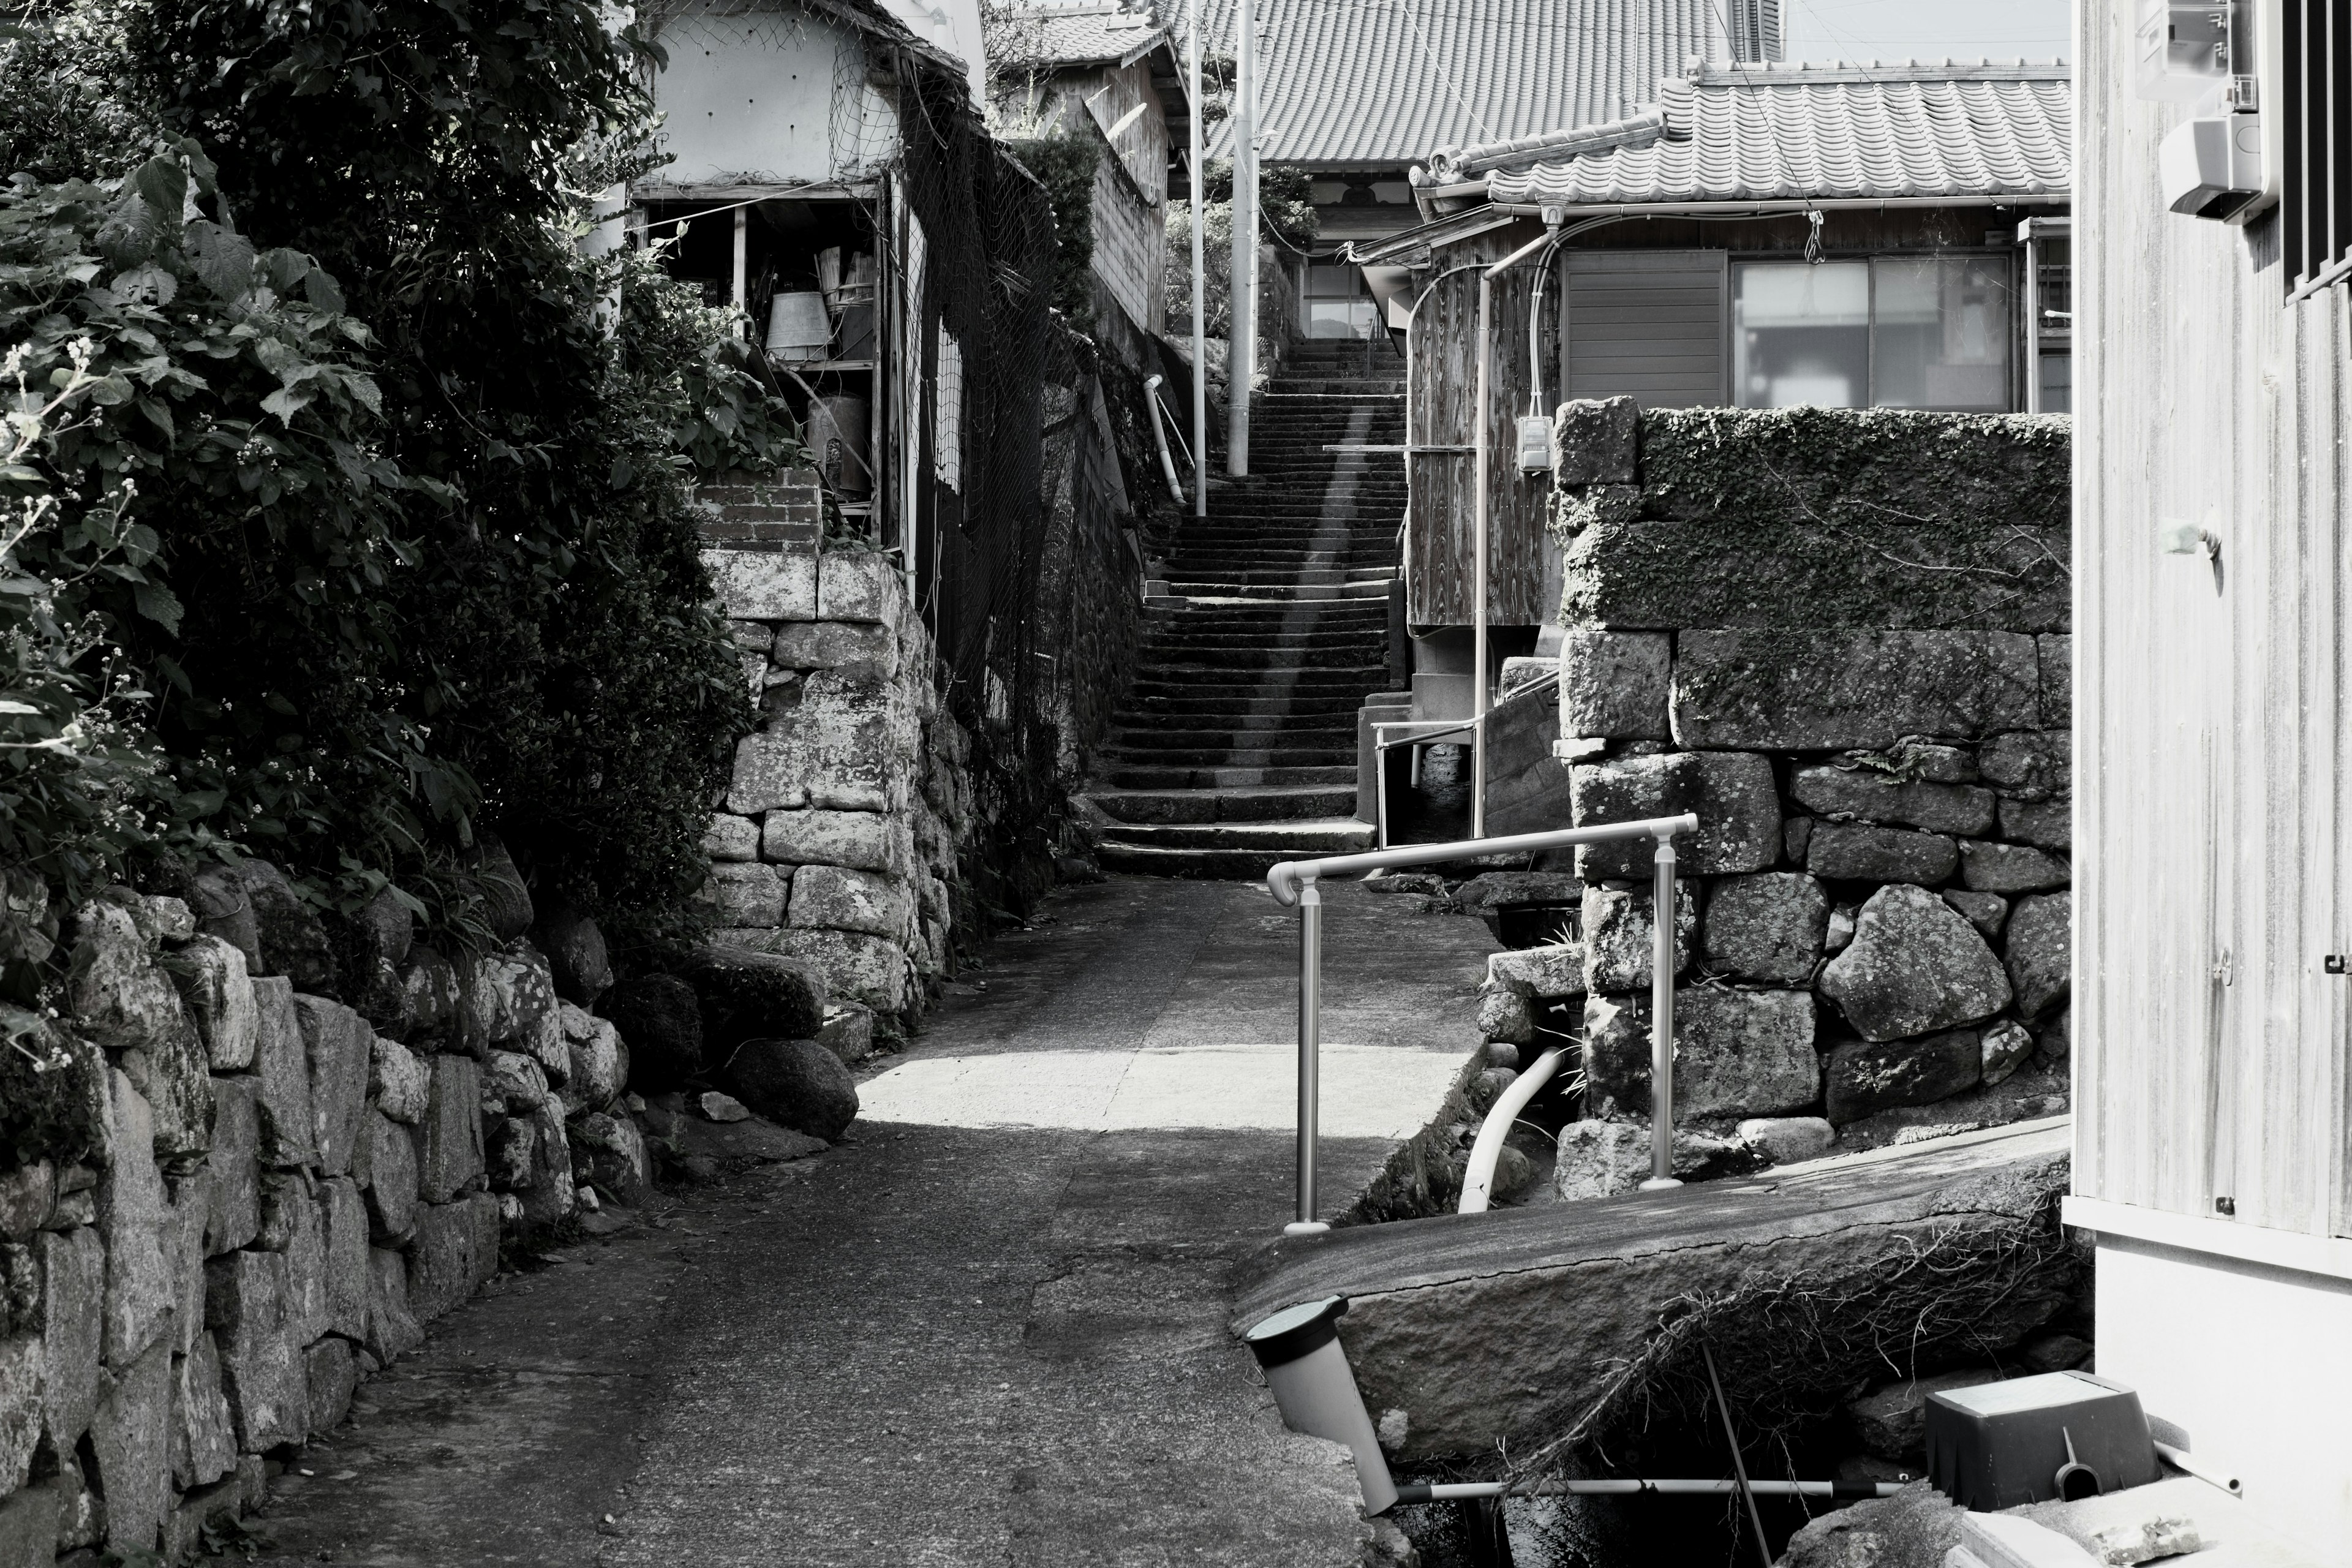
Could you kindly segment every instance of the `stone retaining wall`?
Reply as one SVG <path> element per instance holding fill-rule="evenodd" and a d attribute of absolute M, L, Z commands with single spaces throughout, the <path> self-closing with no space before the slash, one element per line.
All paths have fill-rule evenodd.
<path fill-rule="evenodd" d="M 646 1150 L 625 1096 L 628 1054 L 615 1028 L 580 1005 L 605 984 L 600 941 L 548 957 L 522 940 L 478 959 L 450 960 L 411 942 L 405 913 L 381 900 L 336 943 L 264 862 L 200 875 L 187 900 L 115 889 L 69 920 L 70 977 L 54 1015 L 5 1010 L 6 1048 L 43 1063 L 31 1081 L 64 1087 L 39 1148 L 15 1147 L 0 1181 L 0 1565 L 185 1560 L 209 1525 L 258 1506 L 279 1452 L 341 1422 L 360 1381 L 421 1342 L 425 1325 L 464 1300 L 498 1268 L 502 1238 L 612 1200 L 637 1202 L 647 1184 Z M 533 921 L 517 880 L 509 934 Z M 300 987 L 338 989 L 356 1006 Z"/>
<path fill-rule="evenodd" d="M 830 990 L 889 1016 L 920 1008 L 927 981 L 947 968 L 951 918 L 950 887 L 971 830 L 970 736 L 937 701 L 936 655 L 891 556 L 856 546 L 823 547 L 816 476 L 803 469 L 769 480 L 704 488 L 706 561 L 737 636 L 745 679 L 761 713 L 760 729 L 740 742 L 731 782 L 708 836 L 714 873 L 704 892 L 723 942 L 797 959 L 813 969 Z"/>
<path fill-rule="evenodd" d="M 1563 405 L 1554 524 L 1566 559 L 1555 758 L 1497 783 L 1514 829 L 1696 812 L 1702 828 L 1679 847 L 1676 1111 L 1690 1172 L 1889 1142 L 2058 1112 L 2067 1108 L 2071 733 L 2067 589 L 2068 431 L 2064 419 L 1813 410 L 1635 410 L 1623 399 Z M 1495 959 L 1489 1036 L 1527 1041 L 1580 1009 L 1587 1119 L 1561 1134 L 1558 1183 L 1566 1196 L 1619 1190 L 1644 1173 L 1651 935 L 1650 848 L 1590 847 L 1531 873 L 1580 918 L 1574 952 L 1508 952 Z"/>

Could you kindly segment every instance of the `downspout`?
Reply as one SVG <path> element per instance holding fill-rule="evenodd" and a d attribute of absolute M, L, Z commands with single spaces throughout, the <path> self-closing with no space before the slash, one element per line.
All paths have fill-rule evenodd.
<path fill-rule="evenodd" d="M 1475 459 L 1473 741 L 1474 752 L 1471 837 L 1486 837 L 1484 810 L 1486 757 L 1485 720 L 1489 709 L 1487 662 L 1488 630 L 1489 507 L 1487 494 L 1489 466 L 1487 422 L 1490 399 L 1492 289 L 1496 278 L 1540 249 L 1559 242 L 1560 216 L 1557 209 L 1546 209 L 1546 233 L 1482 272 L 1479 287 L 1477 365 L 1473 437 Z"/>
<path fill-rule="evenodd" d="M 1189 146 L 1191 167 L 1192 317 L 1192 466 L 1194 516 L 1207 516 L 1206 468 L 1208 451 L 1205 337 L 1205 280 L 1203 239 L 1204 181 L 1203 130 L 1202 117 L 1201 48 L 1202 9 L 1206 0 L 1193 0 L 1188 50 L 1188 66 L 1190 98 Z"/>

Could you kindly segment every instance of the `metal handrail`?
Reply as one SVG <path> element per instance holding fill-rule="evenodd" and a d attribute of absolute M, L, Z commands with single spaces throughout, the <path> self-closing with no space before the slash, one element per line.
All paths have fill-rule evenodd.
<path fill-rule="evenodd" d="M 1315 1217 L 1322 935 L 1318 879 L 1391 868 L 1440 863 L 1490 855 L 1529 853 L 1569 846 L 1652 837 L 1657 842 L 1654 857 L 1652 1104 L 1653 1174 L 1643 1190 L 1680 1184 L 1671 1176 L 1672 1089 L 1675 911 L 1674 837 L 1698 830 L 1696 814 L 1510 836 L 1411 846 L 1276 864 L 1267 872 L 1266 886 L 1277 903 L 1301 910 L 1296 1220 L 1284 1227 L 1286 1235 L 1318 1234 L 1330 1227 Z"/>

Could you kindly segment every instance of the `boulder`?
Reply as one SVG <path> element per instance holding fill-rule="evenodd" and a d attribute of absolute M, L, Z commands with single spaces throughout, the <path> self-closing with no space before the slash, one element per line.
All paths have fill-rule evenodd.
<path fill-rule="evenodd" d="M 414 920 L 410 910 L 391 889 L 385 889 L 339 926 L 337 950 L 345 998 L 376 1028 L 404 1034 L 412 1023 L 406 1016 L 408 997 L 401 972 L 414 942 Z"/>
<path fill-rule="evenodd" d="M 2066 994 L 2070 982 L 2071 949 L 2071 892 L 2058 892 L 2021 898 L 2008 923 L 2005 963 L 2021 1014 L 2035 1016 Z"/>
<path fill-rule="evenodd" d="M 161 1241 L 165 1268 L 173 1300 L 168 1341 L 177 1354 L 188 1354 L 203 1324 L 206 1256 L 204 1244 L 205 1227 L 211 1205 L 212 1183 L 209 1171 L 200 1169 L 195 1174 L 170 1182 L 172 1199 Z"/>
<path fill-rule="evenodd" d="M 912 908 L 905 886 L 884 875 L 835 866 L 803 865 L 792 877 L 789 923 L 794 926 L 855 931 L 889 939 L 902 939 L 908 928 Z"/>
<path fill-rule="evenodd" d="M 211 1150 L 206 1163 L 210 1176 L 204 1245 L 207 1257 L 247 1245 L 256 1236 L 260 1225 L 258 1155 L 261 1115 L 258 1081 L 251 1077 L 215 1078 L 213 1089 L 215 1113 Z"/>
<path fill-rule="evenodd" d="M 824 865 L 903 875 L 913 866 L 915 858 L 911 831 L 902 816 L 870 811 L 839 811 L 811 808 L 793 811 L 771 811 L 761 827 L 760 854 L 767 860 L 791 866 Z"/>
<path fill-rule="evenodd" d="M 408 1251 L 407 1305 L 418 1321 L 431 1321 L 466 1300 L 479 1283 L 497 1270 L 498 1201 L 488 1193 L 478 1193 L 456 1202 L 426 1205 L 419 1214 L 415 1240 Z M 483 1240 L 488 1235 L 488 1255 L 484 1256 Z"/>
<path fill-rule="evenodd" d="M 2034 802 L 2070 793 L 2072 772 L 2072 735 L 2067 731 L 2011 732 L 1997 735 L 1986 742 L 1978 753 L 1980 771 L 1985 782 L 2000 787 L 2004 795 Z"/>
<path fill-rule="evenodd" d="M 1672 638 L 1664 633 L 1632 633 L 1570 628 L 1564 635 L 1559 658 L 1559 700 L 1561 735 L 1620 740 L 1668 741 L 1668 707 L 1672 666 Z"/>
<path fill-rule="evenodd" d="M 1855 824 L 1817 822 L 1808 845 L 1806 866 L 1814 876 L 1830 879 L 1935 886 L 1951 878 L 1958 860 L 1954 840 L 1941 835 Z"/>
<path fill-rule="evenodd" d="M 816 1037 L 847 1065 L 855 1065 L 873 1056 L 873 1010 L 860 1003 L 847 1001 L 828 1002 L 824 1009 L 824 1023 Z"/>
<path fill-rule="evenodd" d="M 483 835 L 475 875 L 484 900 L 483 917 L 501 942 L 511 942 L 524 936 L 536 921 L 531 894 L 513 858 L 499 839 Z"/>
<path fill-rule="evenodd" d="M 1738 1140 L 1765 1154 L 1777 1165 L 1808 1161 L 1826 1153 L 1835 1141 L 1836 1130 L 1827 1119 L 1819 1117 L 1754 1118 L 1740 1121 L 1736 1131 Z"/>
<path fill-rule="evenodd" d="M 535 1179 L 537 1131 L 529 1113 L 489 1118 L 484 1131 L 485 1158 L 490 1190 L 500 1193 L 516 1193 L 530 1187 Z"/>
<path fill-rule="evenodd" d="M 113 1552 L 126 1558 L 154 1551 L 172 1502 L 169 1444 L 171 1377 L 170 1346 L 159 1342 L 110 1374 L 90 1425 L 89 1449 L 96 1461 L 95 1480 L 106 1504 L 106 1542 Z"/>
<path fill-rule="evenodd" d="M 238 869 L 228 867 L 213 867 L 197 873 L 191 881 L 189 901 L 200 932 L 216 938 L 237 949 L 245 959 L 248 975 L 263 973 L 257 920 Z"/>
<path fill-rule="evenodd" d="M 1982 892 L 2011 894 L 2066 887 L 2072 881 L 2070 866 L 2047 852 L 2027 846 L 1964 839 L 1958 846 L 1962 879 L 1968 889 Z"/>
<path fill-rule="evenodd" d="M 1482 995 L 1476 1019 L 1477 1032 L 1486 1039 L 1518 1045 L 1531 1042 L 1535 1037 L 1535 1022 L 1528 998 L 1504 987 L 1488 987 Z"/>
<path fill-rule="evenodd" d="M 1692 748 L 1799 751 L 1887 748 L 1908 735 L 1968 740 L 2041 723 L 2040 662 L 2033 637 L 1997 631 L 1748 630 L 1684 630 L 1677 638 L 1673 726 L 1676 742 Z"/>
<path fill-rule="evenodd" d="M 1676 1119 L 1718 1116 L 1768 1116 L 1801 1110 L 1820 1099 L 1820 1065 L 1814 1047 L 1814 1001 L 1807 991 L 1747 991 L 1711 985 L 1677 988 L 1675 1011 L 1674 1108 Z M 1596 996 L 1587 1001 L 1583 1056 L 1588 1091 L 1607 1097 L 1627 1111 L 1646 1112 L 1650 1106 L 1651 1018 L 1646 994 L 1619 1000 Z"/>
<path fill-rule="evenodd" d="M 857 1114 L 858 1100 L 855 1081 L 840 1059 L 815 1040 L 756 1037 L 740 1044 L 729 1058 L 723 1072 L 734 1094 L 753 1111 L 780 1125 L 827 1142 L 837 1140 Z"/>
<path fill-rule="evenodd" d="M 128 909 L 102 899 L 84 906 L 73 920 L 70 965 L 65 982 L 66 1007 L 82 1033 L 110 1052 L 142 1047 L 184 1031 L 193 1034 L 179 995 Z"/>
<path fill-rule="evenodd" d="M 1940 895 L 1990 942 L 1998 938 L 2009 914 L 2008 900 L 1998 894 L 1947 888 Z"/>
<path fill-rule="evenodd" d="M 1997 959 L 1974 928 L 1938 897 L 1917 887 L 1896 883 L 1881 889 L 1862 906 L 1852 943 L 1823 966 L 1819 987 L 1867 1041 L 1886 1041 L 1931 1033 L 1990 1016 L 2010 1004 L 2012 987 Z"/>
<path fill-rule="evenodd" d="M 374 1238 L 395 1240 L 407 1235 L 413 1225 L 420 1191 L 420 1173 L 415 1136 L 407 1129 L 372 1110 L 361 1133 L 361 1157 L 354 1163 L 353 1180 L 364 1192 Z"/>
<path fill-rule="evenodd" d="M 1876 1042 L 1865 1040 L 1843 1043 L 1831 1051 L 1827 1068 L 1825 1094 L 1827 1119 L 1842 1126 L 1891 1108 L 1931 1104 L 1976 1087 L 1983 1065 L 1980 1037 L 1975 1030 L 1955 1030 L 1925 1037 Z"/>
<path fill-rule="evenodd" d="M 2000 810 L 2000 833 L 2006 839 L 2063 853 L 2071 849 L 2071 802 L 2064 798 L 2038 802 L 2003 798 Z"/>
<path fill-rule="evenodd" d="M 1979 1043 L 1980 1059 L 1980 1081 L 1987 1087 L 1997 1086 L 2008 1079 L 2032 1053 L 2035 1042 L 2023 1026 L 2012 1020 L 2002 1020 L 1984 1033 Z"/>
<path fill-rule="evenodd" d="M 103 1356 L 108 1366 L 125 1368 L 162 1337 L 169 1324 L 175 1295 L 161 1243 L 168 1215 L 166 1194 L 154 1158 L 152 1112 L 127 1076 L 118 1068 L 109 1075 L 107 1136 L 110 1165 L 98 1185 L 95 1204 L 98 1233 L 104 1246 Z"/>
<path fill-rule="evenodd" d="M 364 1346 L 380 1363 L 387 1364 L 423 1343 L 425 1334 L 408 1303 L 406 1261 L 400 1252 L 378 1248 L 367 1254 L 367 1286 Z"/>
<path fill-rule="evenodd" d="M 260 1158 L 270 1166 L 284 1168 L 310 1163 L 318 1157 L 308 1057 L 291 982 L 283 977 L 263 977 L 254 981 L 257 1017 L 255 1066 L 260 1109 Z"/>
<path fill-rule="evenodd" d="M 1583 946 L 1578 942 L 1564 942 L 1502 952 L 1488 956 L 1487 983 L 1490 987 L 1502 989 L 1534 1001 L 1555 1001 L 1585 994 Z"/>
<path fill-rule="evenodd" d="M 285 1257 L 288 1297 L 286 1308 L 290 1337 L 299 1342 L 326 1330 L 330 1321 L 326 1216 L 305 1173 L 272 1173 L 266 1181 L 263 1197 L 263 1223 L 257 1243 L 258 1248 Z"/>
<path fill-rule="evenodd" d="M 551 1092 L 528 1117 L 532 1129 L 530 1173 L 519 1197 L 523 1221 L 535 1226 L 558 1223 L 573 1213 L 577 1179 L 569 1142 L 566 1104 L 562 1097 Z"/>
<path fill-rule="evenodd" d="M 517 1052 L 494 1051 L 489 1054 L 485 1070 L 484 1091 L 486 1109 L 495 1102 L 499 1110 L 509 1114 L 524 1113 L 536 1109 L 550 1093 L 544 1072 L 534 1059 Z"/>
<path fill-rule="evenodd" d="M 1777 1568 L 1942 1568 L 1959 1542 L 1962 1524 L 1970 1515 L 1925 1480 L 1915 1480 L 1894 1497 L 1868 1500 L 1815 1517 L 1792 1535 Z"/>
<path fill-rule="evenodd" d="M 312 1434 L 323 1434 L 343 1423 L 360 1380 L 360 1369 L 348 1341 L 331 1336 L 315 1342 L 303 1352 L 304 1376 L 308 1394 L 308 1427 Z"/>
<path fill-rule="evenodd" d="M 569 1076 L 570 1056 L 564 1038 L 559 1002 L 546 959 L 526 945 L 510 952 L 490 955 L 481 963 L 482 1004 L 486 1008 L 488 1044 L 528 1054 L 539 1062 L 551 1083 L 562 1085 Z"/>
<path fill-rule="evenodd" d="M 1649 889 L 1587 888 L 1582 901 L 1585 992 L 1593 996 L 1650 986 L 1654 934 Z M 1687 880 L 1676 882 L 1675 971 L 1678 975 L 1687 967 L 1697 932 L 1697 890 Z"/>
<path fill-rule="evenodd" d="M 753 818 L 719 813 L 713 816 L 703 840 L 703 850 L 711 860 L 740 862 L 755 860 L 760 858 L 761 823 Z"/>
<path fill-rule="evenodd" d="M 1564 904 L 1574 906 L 1580 901 L 1585 889 L 1580 879 L 1566 872 L 1538 871 L 1530 872 L 1485 872 L 1460 884 L 1453 895 L 1465 914 L 1484 915 L 1501 909 Z"/>
<path fill-rule="evenodd" d="M 1678 874 L 1685 877 L 1724 875 L 1764 869 L 1778 863 L 1782 819 L 1772 765 L 1766 756 L 1738 752 L 1684 752 L 1630 757 L 1576 766 L 1571 775 L 1572 825 L 1581 826 L 1696 813 L 1699 828 L 1675 840 Z M 1577 847 L 1578 873 L 1591 882 L 1612 879 L 1645 879 L 1651 877 L 1656 843 L 1648 838 Z"/>
<path fill-rule="evenodd" d="M 1557 1139 L 1553 1184 L 1555 1195 L 1565 1202 L 1606 1197 L 1636 1190 L 1652 1173 L 1652 1138 L 1648 1128 L 1621 1121 L 1582 1121 L 1566 1125 Z M 1676 1129 L 1671 1143 L 1670 1164 L 1676 1178 L 1688 1181 L 1731 1173 L 1744 1164 L 1741 1147 L 1731 1140 L 1691 1130 Z"/>
<path fill-rule="evenodd" d="M 2064 1062 L 2071 1054 L 2071 1007 L 2061 1009 L 2037 1026 L 2036 1041 L 2041 1054 L 2051 1062 Z"/>
<path fill-rule="evenodd" d="M 449 1205 L 469 1182 L 485 1173 L 480 1114 L 482 1089 L 479 1066 L 469 1058 L 444 1055 L 434 1058 L 427 1110 L 422 1127 L 417 1172 L 419 1195 L 429 1205 Z"/>
<path fill-rule="evenodd" d="M 307 1436 L 307 1399 L 299 1358 L 288 1331 L 289 1274 L 284 1255 L 251 1250 L 229 1253 L 206 1266 L 205 1317 L 220 1352 L 223 1384 L 235 1420 L 240 1450 L 256 1453 Z"/>
<path fill-rule="evenodd" d="M 0 1174 L 0 1241 L 19 1242 L 39 1231 L 50 1216 L 56 1194 L 56 1167 L 48 1159 L 37 1159 Z"/>
<path fill-rule="evenodd" d="M 354 1010 L 337 1002 L 297 993 L 294 1002 L 310 1070 L 310 1095 L 317 1166 L 322 1175 L 339 1175 L 349 1170 L 365 1109 L 373 1060 L 372 1029 Z"/>
<path fill-rule="evenodd" d="M 173 973 L 206 1049 L 211 1068 L 216 1072 L 243 1071 L 253 1066 L 258 1026 L 254 984 L 248 973 L 245 954 L 235 945 L 216 936 L 198 935 L 183 944 L 173 958 Z"/>
<path fill-rule="evenodd" d="M 699 999 L 705 1052 L 723 1059 L 746 1039 L 756 1037 L 813 1038 L 822 1027 L 824 989 L 809 965 L 778 955 L 713 945 L 698 952 L 684 973 Z"/>
<path fill-rule="evenodd" d="M 369 1091 L 376 1109 L 392 1121 L 410 1126 L 419 1121 L 425 1113 L 431 1073 L 426 1062 L 396 1040 L 378 1034 L 371 1041 L 371 1072 Z"/>
<path fill-rule="evenodd" d="M 643 1135 L 626 1114 L 591 1112 L 571 1123 L 571 1139 L 576 1162 L 584 1154 L 587 1179 L 614 1202 L 632 1208 L 642 1205 L 650 1188 L 651 1170 L 649 1156 Z"/>
<path fill-rule="evenodd" d="M 88 1426 L 99 1398 L 107 1260 L 96 1229 L 80 1226 L 66 1232 L 45 1232 L 36 1241 L 45 1285 L 42 1336 L 44 1373 L 41 1422 L 58 1447 L 69 1448 Z"/>
<path fill-rule="evenodd" d="M 325 1330 L 358 1340 L 366 1332 L 370 1308 L 368 1272 L 370 1246 L 369 1221 L 362 1199 L 354 1181 L 345 1178 L 320 1183 L 317 1205 L 325 1235 Z"/>
<path fill-rule="evenodd" d="M 856 999 L 881 1013 L 898 1013 L 908 1005 L 910 964 L 908 950 L 897 940 L 855 931 L 821 928 L 790 927 L 771 932 L 756 933 L 755 950 L 803 963 L 816 976 L 820 989 Z"/>
<path fill-rule="evenodd" d="M 629 1054 L 614 1025 L 567 1002 L 561 1005 L 560 1015 L 570 1060 L 566 1091 L 569 1103 L 598 1110 L 609 1105 L 627 1084 L 630 1063 Z"/>
<path fill-rule="evenodd" d="M 629 1050 L 631 1079 L 641 1092 L 656 1093 L 678 1088 L 703 1071 L 703 1030 L 701 1006 L 693 985 L 676 974 L 655 974 L 622 979 L 607 991 L 600 1004 L 601 1013 L 614 1025 Z"/>
<path fill-rule="evenodd" d="M 275 866 L 264 860 L 246 860 L 235 868 L 256 921 L 260 958 L 257 973 L 288 977 L 297 991 L 331 998 L 341 995 L 339 966 L 323 922 Z"/>
<path fill-rule="evenodd" d="M 400 973 L 403 998 L 399 1012 L 404 1022 L 406 1037 L 420 1041 L 450 1041 L 463 1048 L 471 1048 L 457 1037 L 462 1030 L 459 1020 L 460 991 L 457 966 L 436 951 L 422 945 L 412 945 L 409 962 Z"/>
<path fill-rule="evenodd" d="M 758 862 L 716 862 L 694 899 L 714 924 L 723 928 L 764 928 L 784 924 L 793 868 Z"/>
<path fill-rule="evenodd" d="M 0 1496 L 18 1489 L 27 1481 L 41 1436 L 42 1393 L 44 1379 L 44 1347 L 39 1335 L 28 1332 L 0 1339 Z"/>
<path fill-rule="evenodd" d="M 1864 766 L 1844 767 L 1826 764 L 1797 768 L 1792 776 L 1791 794 L 1802 805 L 1821 816 L 1885 825 L 1907 826 L 1947 835 L 1983 836 L 1990 831 L 1997 813 L 1994 793 L 1973 785 L 1933 783 L 1900 776 Z"/>
<path fill-rule="evenodd" d="M 613 973 L 605 942 L 596 921 L 571 906 L 557 906 L 542 918 L 534 937 L 535 945 L 546 955 L 558 997 L 583 1007 L 591 1005 L 613 984 Z"/>
<path fill-rule="evenodd" d="M 1552 421 L 1552 442 L 1556 461 L 1554 481 L 1561 486 L 1635 481 L 1640 477 L 1637 469 L 1639 415 L 1636 400 L 1628 395 L 1612 397 L 1573 399 L 1559 404 Z"/>
<path fill-rule="evenodd" d="M 1917 1462 L 1925 1458 L 1924 1438 L 1925 1407 L 1929 1395 L 2001 1381 L 2000 1373 L 1990 1367 L 1978 1367 L 1894 1382 L 1847 1403 L 1845 1410 L 1865 1450 L 1880 1458 L 1894 1462 Z"/>
<path fill-rule="evenodd" d="M 1704 918 L 1702 944 L 1706 968 L 1739 980 L 1780 986 L 1807 986 L 1822 954 L 1831 903 L 1813 877 L 1801 873 L 1767 871 L 1721 879 L 1710 888 Z"/>
<path fill-rule="evenodd" d="M 235 1471 L 237 1455 L 233 1419 L 223 1390 L 217 1349 L 210 1333 L 198 1333 L 190 1353 L 173 1358 L 171 1380 L 171 1411 L 167 1447 L 173 1485 L 182 1492 L 210 1484 Z"/>
<path fill-rule="evenodd" d="M 694 1109 L 702 1119 L 713 1123 L 725 1124 L 744 1121 L 753 1114 L 749 1108 L 731 1095 L 716 1090 L 704 1092 L 692 1098 Z"/>

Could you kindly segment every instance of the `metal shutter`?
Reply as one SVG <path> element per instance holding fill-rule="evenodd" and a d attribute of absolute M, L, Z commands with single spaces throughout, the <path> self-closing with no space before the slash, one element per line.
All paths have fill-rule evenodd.
<path fill-rule="evenodd" d="M 1570 251 L 1568 258 L 1566 294 L 1567 384 L 1569 397 L 1602 397 L 1632 394 L 1643 407 L 1718 405 L 1728 403 L 1726 368 L 1727 253 L 1719 250 L 1637 251 Z"/>

